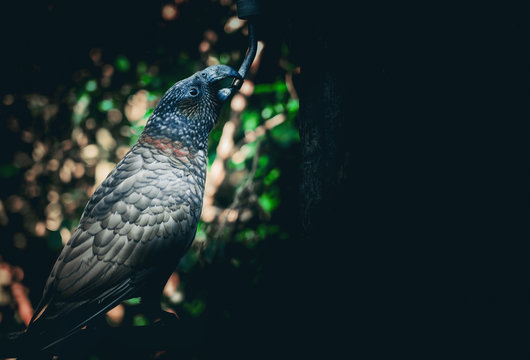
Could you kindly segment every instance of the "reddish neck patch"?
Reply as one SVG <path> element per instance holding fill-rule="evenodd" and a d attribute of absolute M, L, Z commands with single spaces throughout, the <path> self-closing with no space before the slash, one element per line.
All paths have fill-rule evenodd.
<path fill-rule="evenodd" d="M 176 157 L 184 157 L 189 158 L 193 157 L 192 152 L 187 149 L 183 147 L 182 143 L 177 141 L 173 141 L 167 138 L 163 137 L 153 137 L 143 133 L 139 139 L 139 143 L 143 145 L 158 149 L 160 151 L 168 155 L 172 155 Z"/>

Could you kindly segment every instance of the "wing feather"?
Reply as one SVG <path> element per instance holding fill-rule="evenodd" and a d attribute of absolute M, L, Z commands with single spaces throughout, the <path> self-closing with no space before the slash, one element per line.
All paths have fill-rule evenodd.
<path fill-rule="evenodd" d="M 197 185 L 186 180 L 181 169 L 174 169 L 174 163 L 154 162 L 150 152 L 133 148 L 123 159 L 95 192 L 86 207 L 79 225 L 64 248 L 53 268 L 29 329 L 34 328 L 45 328 L 49 320 L 68 315 L 67 327 L 69 331 L 115 305 L 135 292 L 146 282 L 146 278 L 156 272 L 162 257 L 174 259 L 176 264 L 193 240 L 201 204 L 182 195 L 191 193 L 185 188 Z M 203 190 L 194 188 L 194 194 Z M 197 211 L 190 211 L 192 207 L 198 207 Z"/>

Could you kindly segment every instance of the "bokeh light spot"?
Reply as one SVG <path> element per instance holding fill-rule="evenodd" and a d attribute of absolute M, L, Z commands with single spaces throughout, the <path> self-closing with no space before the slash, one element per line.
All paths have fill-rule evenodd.
<path fill-rule="evenodd" d="M 167 4 L 162 7 L 162 18 L 167 21 L 170 21 L 175 20 L 178 14 L 178 10 L 176 6 L 172 4 Z"/>
<path fill-rule="evenodd" d="M 240 94 L 236 94 L 233 98 L 231 102 L 231 108 L 233 111 L 240 112 L 244 110 L 246 106 L 247 102 L 244 96 Z"/>
<path fill-rule="evenodd" d="M 117 326 L 121 325 L 122 322 L 125 314 L 125 307 L 121 304 L 111 310 L 107 312 L 106 316 L 107 318 L 107 322 L 108 322 L 110 326 Z"/>

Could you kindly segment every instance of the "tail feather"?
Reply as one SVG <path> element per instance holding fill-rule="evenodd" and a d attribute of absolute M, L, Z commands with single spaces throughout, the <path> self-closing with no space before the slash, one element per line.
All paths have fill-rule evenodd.
<path fill-rule="evenodd" d="M 137 290 L 135 286 L 131 286 L 130 281 L 125 281 L 100 296 L 96 299 L 89 301 L 73 302 L 52 302 L 46 309 L 28 328 L 27 336 L 31 338 L 32 346 L 42 351 L 49 349 L 82 330 L 85 325 L 97 317 L 103 315 L 116 306 L 122 301 L 133 296 Z"/>

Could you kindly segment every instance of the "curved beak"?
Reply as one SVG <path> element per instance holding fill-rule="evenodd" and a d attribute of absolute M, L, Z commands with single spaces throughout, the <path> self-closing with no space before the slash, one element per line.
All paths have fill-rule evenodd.
<path fill-rule="evenodd" d="M 209 67 L 202 71 L 203 76 L 206 76 L 207 80 L 211 83 L 215 84 L 217 88 L 217 96 L 219 101 L 222 102 L 226 101 L 233 93 L 239 89 L 243 81 L 243 77 L 235 70 L 228 66 L 224 65 L 214 65 Z"/>

